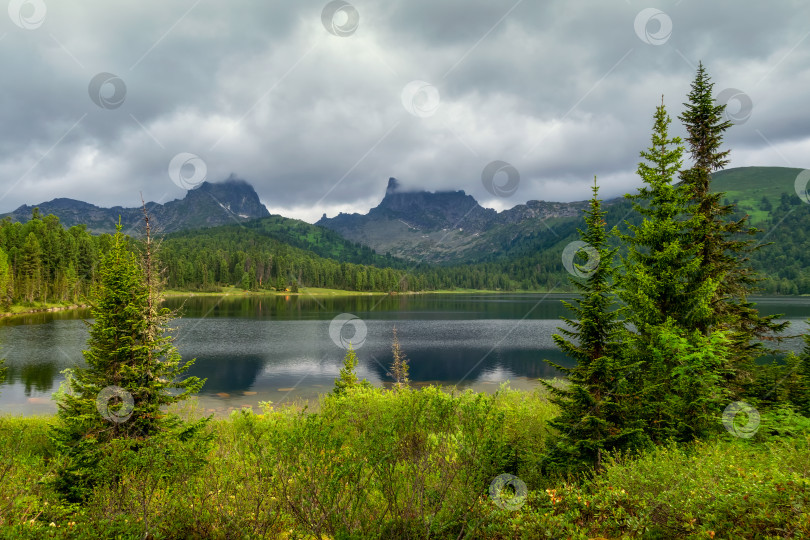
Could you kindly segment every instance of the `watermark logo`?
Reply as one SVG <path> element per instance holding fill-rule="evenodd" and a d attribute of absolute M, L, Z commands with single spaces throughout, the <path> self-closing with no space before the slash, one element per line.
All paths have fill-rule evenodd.
<path fill-rule="evenodd" d="M 134 399 L 131 393 L 124 389 L 118 386 L 107 386 L 99 392 L 96 401 L 96 407 L 101 416 L 107 420 L 116 423 L 122 423 L 127 421 L 131 416 L 134 409 Z M 113 400 L 121 406 L 112 409 L 110 406 Z"/>
<path fill-rule="evenodd" d="M 327 31 L 332 34 L 339 37 L 346 37 L 351 35 L 357 30 L 359 23 L 359 12 L 350 4 L 342 0 L 334 0 L 327 4 L 323 9 L 321 15 L 322 24 Z"/>
<path fill-rule="evenodd" d="M 201 184 L 207 178 L 207 167 L 205 162 L 198 156 L 194 154 L 184 152 L 176 155 L 170 162 L 168 168 L 168 174 L 172 181 L 179 187 L 186 190 L 192 190 Z"/>
<path fill-rule="evenodd" d="M 526 485 L 522 480 L 515 476 L 510 474 L 501 474 L 492 481 L 489 487 L 489 496 L 499 508 L 512 511 L 517 510 L 523 506 L 528 494 L 528 490 Z"/>
<path fill-rule="evenodd" d="M 411 115 L 421 118 L 426 118 L 432 116 L 436 111 L 440 103 L 440 97 L 438 89 L 429 83 L 419 80 L 415 80 L 408 83 L 403 89 L 401 96 L 401 100 L 404 107 Z"/>
<path fill-rule="evenodd" d="M 794 188 L 797 195 L 803 203 L 810 204 L 810 192 L 808 192 L 808 184 L 810 184 L 810 169 L 803 169 L 797 176 L 794 182 Z"/>
<path fill-rule="evenodd" d="M 496 160 L 488 164 L 482 171 L 482 183 L 486 190 L 493 195 L 500 197 L 508 197 L 514 194 L 517 190 L 520 180 L 520 175 L 516 168 L 510 164 L 504 161 Z M 506 181 L 500 185 L 495 182 L 495 177 L 500 173 L 506 174 Z"/>
<path fill-rule="evenodd" d="M 747 403 L 742 401 L 737 401 L 728 405 L 725 409 L 722 416 L 722 422 L 727 431 L 736 437 L 745 438 L 751 438 L 758 430 L 760 423 L 760 414 L 754 407 Z M 735 421 L 737 416 L 743 412 L 747 417 L 745 424 L 741 424 Z"/>
<path fill-rule="evenodd" d="M 126 86 L 123 80 L 119 77 L 111 73 L 103 72 L 93 77 L 90 82 L 88 88 L 89 98 L 99 107 L 105 109 L 115 109 L 119 107 L 123 104 L 126 97 Z"/>
<path fill-rule="evenodd" d="M 664 12 L 655 8 L 646 8 L 638 13 L 634 21 L 634 26 L 635 32 L 639 39 L 648 44 L 657 46 L 665 44 L 671 37 L 673 26 L 671 18 Z"/>
<path fill-rule="evenodd" d="M 562 253 L 562 259 L 563 265 L 568 273 L 579 278 L 586 278 L 595 272 L 599 265 L 600 261 L 600 256 L 598 251 L 594 247 L 587 243 L 582 241 L 573 241 L 566 246 Z M 587 261 L 581 264 L 574 262 L 579 252 L 584 253 L 587 257 Z"/>
<path fill-rule="evenodd" d="M 333 342 L 339 347 L 346 349 L 351 345 L 355 350 L 360 348 L 364 344 L 367 334 L 367 328 L 365 322 L 361 319 L 354 315 L 349 313 L 343 313 L 333 318 L 329 327 L 329 335 Z"/>
<path fill-rule="evenodd" d="M 740 90 L 735 88 L 728 88 L 723 90 L 717 95 L 716 102 L 721 105 L 725 105 L 724 115 L 726 119 L 734 124 L 743 124 L 750 118 L 753 106 L 753 103 L 749 95 Z"/>
<path fill-rule="evenodd" d="M 47 12 L 46 4 L 41 0 L 11 0 L 8 5 L 8 13 L 11 20 L 15 25 L 23 29 L 32 30 L 39 28 L 44 22 Z"/>

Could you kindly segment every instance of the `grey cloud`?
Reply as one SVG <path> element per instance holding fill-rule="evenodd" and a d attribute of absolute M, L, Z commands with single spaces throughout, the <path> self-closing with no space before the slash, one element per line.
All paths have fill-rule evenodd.
<path fill-rule="evenodd" d="M 662 46 L 646 44 L 634 32 L 634 18 L 649 3 L 495 2 L 480 0 L 353 2 L 361 17 L 357 31 L 347 38 L 330 35 L 320 23 L 326 1 L 262 4 L 248 2 L 167 4 L 152 0 L 126 5 L 92 1 L 70 6 L 47 0 L 48 13 L 40 29 L 22 30 L 6 18 L 0 22 L 0 89 L 0 195 L 16 186 L 0 203 L 0 211 L 64 195 L 106 205 L 132 205 L 142 191 L 146 199 L 163 200 L 184 196 L 166 175 L 170 159 L 179 152 L 195 153 L 206 161 L 209 181 L 235 174 L 253 183 L 263 201 L 275 210 L 311 220 L 338 209 L 364 211 L 382 195 L 389 175 L 413 188 L 466 190 L 484 203 L 512 205 L 529 199 L 572 200 L 587 198 L 594 173 L 605 180 L 602 196 L 617 196 L 639 184 L 634 175 L 639 151 L 648 144 L 654 108 L 663 93 L 676 132 L 682 131 L 677 121 L 698 61 L 703 60 L 716 83 L 715 90 L 738 87 L 752 98 L 751 119 L 727 132 L 734 165 L 784 165 L 781 153 L 796 167 L 810 148 L 810 131 L 804 91 L 810 81 L 809 40 L 802 41 L 809 8 L 799 2 L 774 5 L 726 0 L 702 4 L 692 1 L 656 4 L 672 20 L 672 34 Z M 509 161 L 521 174 L 521 184 L 512 198 L 496 201 L 481 184 L 481 170 L 492 160 Z M 436 113 L 424 119 L 410 115 L 401 104 L 402 87 L 416 79 L 434 84 L 441 97 Z M 88 83 L 99 71 L 117 74 L 127 85 L 126 101 L 117 109 L 98 108 L 88 96 Z M 751 163 L 752 155 L 772 162 Z"/>

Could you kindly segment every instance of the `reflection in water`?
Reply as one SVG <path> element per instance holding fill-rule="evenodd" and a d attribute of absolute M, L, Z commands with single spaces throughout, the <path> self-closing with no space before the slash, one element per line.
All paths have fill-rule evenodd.
<path fill-rule="evenodd" d="M 551 337 L 565 312 L 558 295 L 474 295 L 356 296 L 314 298 L 305 296 L 196 297 L 168 299 L 168 308 L 182 308 L 183 319 L 176 320 L 172 334 L 184 360 L 197 359 L 189 374 L 208 379 L 199 398 L 206 411 L 224 411 L 268 400 L 278 403 L 298 398 L 312 398 L 331 389 L 341 367 L 345 351 L 333 342 L 328 332 L 331 319 L 342 313 L 352 313 L 361 319 L 367 330 L 366 340 L 358 350 L 358 375 L 377 385 L 390 385 L 392 327 L 397 326 L 400 342 L 410 362 L 410 377 L 414 385 L 433 383 L 493 391 L 501 381 L 510 380 L 514 386 L 530 389 L 537 385 L 536 380 L 560 375 L 542 359 L 570 367 L 571 361 L 556 348 Z M 86 346 L 88 309 L 29 315 L 0 320 L 0 341 L 8 368 L 7 382 L 0 389 L 0 411 L 21 414 L 47 413 L 56 410 L 49 396 L 63 380 L 61 370 L 84 362 L 81 352 Z M 802 298 L 761 300 L 762 313 L 784 313 L 795 325 L 791 333 L 804 331 L 802 320 L 810 314 L 810 299 Z M 785 348 L 800 350 L 801 339 L 793 339 Z"/>
<path fill-rule="evenodd" d="M 264 364 L 264 358 L 257 355 L 241 355 L 237 357 L 233 355 L 209 355 L 195 360 L 194 365 L 185 373 L 189 376 L 196 376 L 207 380 L 204 386 L 204 391 L 209 394 L 227 393 L 231 394 L 251 388 L 254 384 Z"/>
<path fill-rule="evenodd" d="M 25 388 L 24 392 L 27 397 L 32 395 L 32 388 L 38 393 L 44 393 L 52 390 L 54 380 L 59 371 L 54 363 L 48 362 L 40 364 L 25 364 L 20 370 L 19 380 L 23 382 Z M 13 370 L 9 370 L 12 377 Z"/>

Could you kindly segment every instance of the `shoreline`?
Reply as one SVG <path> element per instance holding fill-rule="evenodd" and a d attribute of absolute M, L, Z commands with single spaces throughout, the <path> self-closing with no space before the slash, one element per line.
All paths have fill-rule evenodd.
<path fill-rule="evenodd" d="M 508 291 L 467 289 L 457 290 L 418 291 L 398 292 L 359 291 L 313 288 L 303 288 L 297 293 L 287 291 L 283 292 L 266 290 L 258 291 L 246 291 L 233 287 L 217 292 L 210 292 L 171 290 L 162 292 L 163 299 L 190 297 L 216 297 L 283 296 L 287 297 L 316 296 L 410 296 L 432 294 L 534 294 L 567 295 L 576 294 L 572 292 L 548 293 L 544 291 Z M 85 308 L 89 308 L 91 304 L 83 303 L 65 305 L 56 305 L 45 307 L 34 307 L 18 311 L 0 312 L 0 319 L 4 318 L 42 313 L 65 311 Z"/>
<path fill-rule="evenodd" d="M 0 312 L 0 318 L 28 315 L 41 313 L 65 311 L 86 308 L 91 306 L 88 304 L 70 304 L 72 305 L 56 306 L 32 308 L 22 311 L 4 312 Z"/>
<path fill-rule="evenodd" d="M 473 294 L 514 295 L 545 294 L 550 297 L 567 297 L 576 296 L 576 292 L 568 292 L 528 291 L 524 290 L 518 291 L 487 290 L 465 289 L 397 292 L 357 291 L 333 289 L 305 288 L 296 293 L 265 290 L 261 291 L 246 291 L 233 287 L 216 292 L 183 291 L 179 290 L 167 290 L 162 293 L 164 299 L 173 298 L 211 296 L 216 297 L 283 296 L 287 297 L 316 296 L 407 296 L 445 294 Z M 32 308 L 21 311 L 0 312 L 0 319 L 11 317 L 43 313 L 89 308 L 91 304 L 83 303 Z M 749 298 L 754 299 L 773 299 L 808 298 L 810 295 L 764 295 Z"/>

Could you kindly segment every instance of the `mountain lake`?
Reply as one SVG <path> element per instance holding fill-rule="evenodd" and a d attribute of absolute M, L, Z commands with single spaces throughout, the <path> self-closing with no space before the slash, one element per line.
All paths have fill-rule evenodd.
<path fill-rule="evenodd" d="M 568 366 L 573 362 L 556 349 L 552 337 L 568 312 L 560 303 L 569 295 L 538 294 L 449 294 L 310 296 L 305 294 L 285 296 L 196 296 L 167 298 L 166 307 L 182 310 L 182 317 L 172 322 L 174 341 L 184 360 L 197 359 L 188 373 L 208 380 L 198 397 L 199 411 L 220 416 L 243 407 L 257 408 L 261 400 L 281 404 L 297 400 L 309 400 L 330 391 L 342 365 L 346 343 L 353 342 L 359 360 L 358 375 L 377 386 L 390 385 L 391 346 L 394 326 L 410 365 L 410 378 L 414 387 L 437 383 L 493 393 L 506 380 L 511 387 L 528 390 L 538 387 L 537 379 L 561 375 L 543 359 Z M 62 370 L 83 363 L 82 350 L 87 346 L 89 309 L 81 309 L 0 318 L 0 357 L 5 357 L 8 370 L 6 382 L 0 386 L 0 411 L 18 415 L 51 414 L 57 409 L 51 397 L 64 379 Z M 763 315 L 778 313 L 791 323 L 788 335 L 807 331 L 806 319 L 810 316 L 810 297 L 767 297 L 753 299 Z M 783 349 L 800 352 L 804 342 L 797 336 L 783 341 Z"/>

